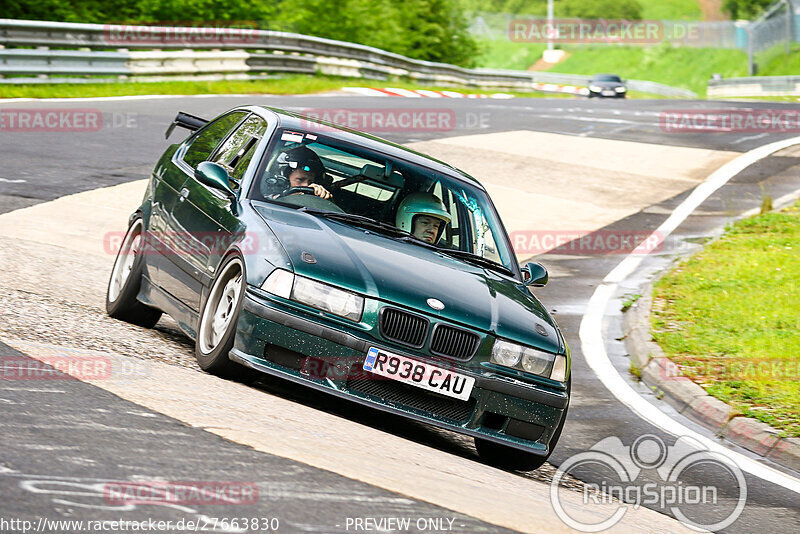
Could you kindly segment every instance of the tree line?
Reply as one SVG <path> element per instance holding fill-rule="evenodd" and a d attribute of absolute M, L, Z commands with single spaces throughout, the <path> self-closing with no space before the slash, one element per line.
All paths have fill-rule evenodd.
<path fill-rule="evenodd" d="M 0 0 L 0 17 L 6 18 L 108 24 L 130 24 L 240 26 L 291 32 L 363 44 L 418 59 L 448 63 L 470 67 L 479 53 L 478 45 L 468 32 L 468 22 L 459 0 L 238 0 L 234 2 L 219 2 L 215 0 L 36 0 Z"/>

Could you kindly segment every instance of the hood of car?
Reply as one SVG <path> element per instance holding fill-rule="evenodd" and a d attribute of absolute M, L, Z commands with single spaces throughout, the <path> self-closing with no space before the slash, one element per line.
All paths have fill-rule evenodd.
<path fill-rule="evenodd" d="M 551 317 L 538 301 L 517 281 L 428 248 L 388 237 L 366 229 L 281 207 L 258 207 L 258 211 L 279 239 L 291 261 L 295 273 L 353 291 L 402 308 L 412 309 L 433 319 L 439 318 L 553 352 L 559 351 L 559 337 Z M 438 299 L 445 307 L 438 312 L 428 304 L 428 299 Z"/>
<path fill-rule="evenodd" d="M 607 89 L 613 89 L 619 87 L 624 87 L 624 83 L 613 81 L 591 81 L 590 85 L 598 86 Z"/>

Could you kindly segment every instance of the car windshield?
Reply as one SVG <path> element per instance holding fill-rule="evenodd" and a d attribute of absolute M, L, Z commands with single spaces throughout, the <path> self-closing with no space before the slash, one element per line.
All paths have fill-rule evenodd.
<path fill-rule="evenodd" d="M 598 75 L 593 78 L 593 81 L 600 82 L 616 82 L 621 83 L 621 80 L 619 76 L 615 75 Z"/>
<path fill-rule="evenodd" d="M 249 197 L 256 200 L 280 203 L 303 207 L 305 211 L 371 230 L 424 247 L 437 249 L 446 254 L 490 268 L 495 264 L 500 272 L 513 273 L 516 259 L 510 252 L 505 232 L 485 191 L 467 182 L 455 179 L 434 170 L 346 143 L 319 133 L 284 129 L 277 132 L 267 153 L 263 172 L 254 182 Z M 328 199 L 313 190 L 319 185 L 332 196 Z"/>

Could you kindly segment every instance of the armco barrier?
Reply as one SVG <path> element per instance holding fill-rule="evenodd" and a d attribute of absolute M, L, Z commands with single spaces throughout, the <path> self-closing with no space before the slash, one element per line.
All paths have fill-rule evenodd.
<path fill-rule="evenodd" d="M 708 94 L 709 98 L 775 96 L 800 96 L 800 76 L 764 76 L 762 77 L 747 77 L 710 80 L 708 84 Z"/>
<path fill-rule="evenodd" d="M 221 76 L 240 75 L 244 77 L 274 72 L 320 73 L 383 80 L 395 77 L 409 78 L 425 84 L 533 91 L 541 90 L 542 84 L 585 86 L 591 76 L 490 69 L 466 69 L 451 65 L 412 59 L 368 46 L 297 34 L 244 28 L 151 27 L 69 23 L 0 19 L 0 83 L 19 83 L 23 80 L 7 76 L 30 75 L 85 75 L 90 76 L 125 75 L 137 77 L 217 74 Z M 628 80 L 629 90 L 658 94 L 670 97 L 697 97 L 694 92 L 646 81 Z M 49 50 L 48 47 L 74 48 L 80 51 Z M 53 82 L 75 80 L 54 78 Z M 34 49 L 10 47 L 39 47 Z"/>

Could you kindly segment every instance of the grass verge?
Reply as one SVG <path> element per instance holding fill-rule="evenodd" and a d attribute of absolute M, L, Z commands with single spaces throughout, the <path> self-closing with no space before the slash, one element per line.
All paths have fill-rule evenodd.
<path fill-rule="evenodd" d="M 800 201 L 793 206 L 777 213 L 768 213 L 735 223 L 723 237 L 707 245 L 702 252 L 684 262 L 655 285 L 651 332 L 665 352 L 686 374 L 715 397 L 730 404 L 742 413 L 774 426 L 789 436 L 800 437 L 800 295 Z"/>
<path fill-rule="evenodd" d="M 0 98 L 53 98 L 106 97 L 136 95 L 185 95 L 208 94 L 306 94 L 333 91 L 346 87 L 394 87 L 408 89 L 448 90 L 469 94 L 486 94 L 494 92 L 501 92 L 523 97 L 558 97 L 562 95 L 537 92 L 491 91 L 473 88 L 422 86 L 410 82 L 398 80 L 382 81 L 315 75 L 294 75 L 279 78 L 249 81 L 188 81 L 142 82 L 88 83 L 72 84 L 40 84 L 20 85 L 0 84 Z"/>
<path fill-rule="evenodd" d="M 706 95 L 707 82 L 716 72 L 726 77 L 747 76 L 747 56 L 745 52 L 736 50 L 678 47 L 664 45 L 645 47 L 638 46 L 588 45 L 565 45 L 561 47 L 570 54 L 565 60 L 548 68 L 552 72 L 590 75 L 598 73 L 615 73 L 626 79 L 636 79 L 653 81 L 676 87 L 690 89 L 702 97 Z M 478 66 L 488 68 L 527 69 L 540 58 L 544 46 L 537 43 L 522 43 L 505 40 L 490 41 L 482 41 L 482 54 L 478 59 Z"/>
<path fill-rule="evenodd" d="M 645 20 L 702 20 L 702 12 L 697 0 L 638 0 L 642 7 L 642 18 Z"/>

